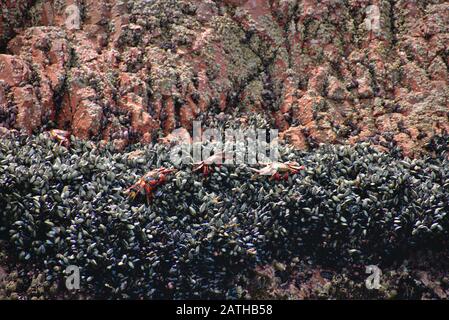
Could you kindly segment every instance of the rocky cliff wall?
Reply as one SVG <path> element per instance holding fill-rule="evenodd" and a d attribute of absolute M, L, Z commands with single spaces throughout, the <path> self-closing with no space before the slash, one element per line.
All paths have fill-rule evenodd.
<path fill-rule="evenodd" d="M 181 126 L 189 129 L 193 119 L 206 112 L 213 114 L 223 112 L 238 116 L 254 111 L 266 114 L 281 131 L 284 139 L 300 148 L 307 148 L 321 142 L 346 143 L 369 139 L 382 146 L 393 142 L 403 148 L 408 155 L 418 154 L 430 137 L 449 130 L 448 76 L 449 56 L 449 2 L 441 0 L 424 1 L 380 0 L 301 0 L 226 0 L 222 1 L 168 0 L 54 0 L 16 1 L 0 0 L 0 126 L 30 132 L 55 127 L 69 130 L 76 136 L 87 139 L 113 141 L 119 148 L 136 141 L 148 142 Z"/>

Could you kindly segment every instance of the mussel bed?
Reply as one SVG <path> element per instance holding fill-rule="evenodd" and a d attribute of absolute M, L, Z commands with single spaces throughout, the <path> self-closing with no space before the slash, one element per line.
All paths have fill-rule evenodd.
<path fill-rule="evenodd" d="M 6 249 L 19 268 L 43 274 L 47 282 L 56 284 L 63 290 L 66 266 L 73 265 L 80 267 L 82 293 L 94 298 L 169 299 L 196 298 L 248 298 L 248 293 L 244 289 L 255 266 L 288 259 L 294 256 L 308 257 L 322 264 L 340 267 L 354 263 L 365 264 L 384 264 L 400 258 L 417 249 L 438 250 L 447 244 L 449 225 L 449 166 L 445 148 L 435 148 L 436 154 L 419 159 L 408 159 L 395 152 L 380 152 L 366 142 L 350 146 L 323 146 L 307 153 L 280 146 L 281 161 L 296 161 L 307 169 L 279 181 L 255 174 L 247 164 L 216 166 L 208 177 L 192 171 L 192 165 L 183 164 L 160 186 L 151 202 L 147 203 L 145 196 L 130 200 L 124 191 L 146 172 L 159 166 L 172 167 L 168 147 L 159 144 L 148 146 L 136 145 L 125 151 L 116 152 L 112 145 L 101 146 L 72 138 L 70 147 L 63 147 L 43 134 L 31 137 L 18 135 L 0 138 L 0 237 L 7 245 Z M 447 147 L 447 138 L 432 141 L 443 141 Z"/>

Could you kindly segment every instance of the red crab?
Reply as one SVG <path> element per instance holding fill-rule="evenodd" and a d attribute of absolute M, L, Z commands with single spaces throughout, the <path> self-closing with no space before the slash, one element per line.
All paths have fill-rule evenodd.
<path fill-rule="evenodd" d="M 221 152 L 213 155 L 207 158 L 208 159 L 193 164 L 193 168 L 192 171 L 195 172 L 201 170 L 204 176 L 205 176 L 209 175 L 212 170 L 213 170 L 211 166 L 215 163 L 218 167 L 222 164 L 223 158 L 223 152 Z"/>
<path fill-rule="evenodd" d="M 284 163 L 278 162 L 264 163 L 265 167 L 261 169 L 257 169 L 251 168 L 255 172 L 260 175 L 270 175 L 272 179 L 276 180 L 280 180 L 282 177 L 281 175 L 283 174 L 283 178 L 287 181 L 289 174 L 297 174 L 300 170 L 304 170 L 305 168 L 304 166 L 300 165 L 296 162 L 292 161 L 288 161 Z"/>
<path fill-rule="evenodd" d="M 143 190 L 146 196 L 148 204 L 153 199 L 153 193 L 157 188 L 159 186 L 166 182 L 166 178 L 168 174 L 172 173 L 175 169 L 168 169 L 164 167 L 160 167 L 160 168 L 152 170 L 148 172 L 144 175 L 133 185 L 125 191 L 129 197 L 133 199 Z"/>
<path fill-rule="evenodd" d="M 49 134 L 52 139 L 59 141 L 59 144 L 64 146 L 67 147 L 70 145 L 70 132 L 58 129 L 53 129 L 49 131 Z"/>

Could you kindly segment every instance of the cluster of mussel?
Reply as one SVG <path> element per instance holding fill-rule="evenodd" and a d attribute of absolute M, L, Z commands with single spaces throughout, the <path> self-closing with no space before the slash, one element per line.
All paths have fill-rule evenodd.
<path fill-rule="evenodd" d="M 134 146 L 124 152 L 116 152 L 111 145 L 101 146 L 71 138 L 70 145 L 61 145 L 46 134 L 30 137 L 18 135 L 0 138 L 0 235 L 8 244 L 8 250 L 21 267 L 42 273 L 49 283 L 58 283 L 64 291 L 64 270 L 71 265 L 80 267 L 81 291 L 95 298 L 248 298 L 245 288 L 255 267 L 275 261 L 287 261 L 293 257 L 310 257 L 321 263 L 339 267 L 354 263 L 377 264 L 396 259 L 420 248 L 436 249 L 447 242 L 449 226 L 449 168 L 447 156 L 440 148 L 435 156 L 413 160 L 377 151 L 366 143 L 349 146 L 323 146 L 311 152 L 296 151 L 284 146 L 280 146 L 280 162 L 295 161 L 305 168 L 280 180 L 258 174 L 247 164 L 213 166 L 207 176 L 192 170 L 191 164 L 181 164 L 157 187 L 150 201 L 144 196 L 131 199 L 125 191 L 150 170 L 161 167 L 172 168 L 168 147 L 162 145 Z"/>

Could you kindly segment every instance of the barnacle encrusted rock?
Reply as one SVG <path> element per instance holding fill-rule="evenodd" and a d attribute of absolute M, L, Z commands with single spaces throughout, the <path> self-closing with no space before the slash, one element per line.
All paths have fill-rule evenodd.
<path fill-rule="evenodd" d="M 100 140 L 117 140 L 118 146 L 137 141 L 150 142 L 159 136 L 159 130 L 166 134 L 181 126 L 190 129 L 193 120 L 206 110 L 237 114 L 255 110 L 268 114 L 276 127 L 283 131 L 295 128 L 285 136 L 297 141 L 296 146 L 304 149 L 321 142 L 346 143 L 368 140 L 378 144 L 390 136 L 409 155 L 418 154 L 433 135 L 448 131 L 449 6 L 445 0 L 421 2 L 379 0 L 327 1 L 292 0 L 208 1 L 187 0 L 83 1 L 48 0 L 11 2 L 2 0 L 0 19 L 0 50 L 4 71 L 0 71 L 0 110 L 4 113 L 22 115 L 29 108 L 30 124 L 20 116 L 0 116 L 2 126 L 32 132 L 46 126 L 68 129 L 79 137 Z"/>

